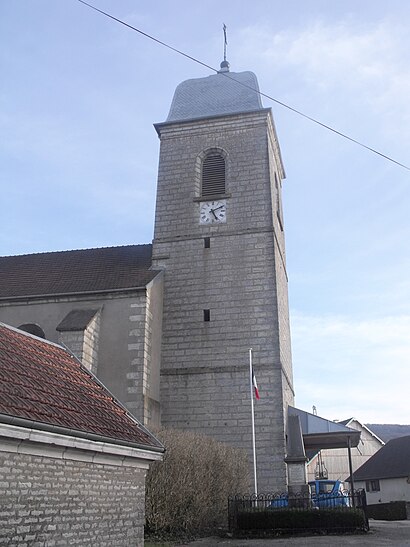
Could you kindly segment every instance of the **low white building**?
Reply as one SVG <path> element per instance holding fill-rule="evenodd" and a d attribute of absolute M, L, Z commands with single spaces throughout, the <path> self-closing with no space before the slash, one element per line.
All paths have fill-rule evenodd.
<path fill-rule="evenodd" d="M 368 505 L 398 501 L 403 501 L 410 502 L 410 436 L 405 436 L 391 440 L 375 454 L 353 474 L 355 486 L 366 490 Z"/>

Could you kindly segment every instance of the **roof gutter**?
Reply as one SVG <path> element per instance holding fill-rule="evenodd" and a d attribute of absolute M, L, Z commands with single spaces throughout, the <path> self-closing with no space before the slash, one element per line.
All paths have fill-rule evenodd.
<path fill-rule="evenodd" d="M 117 289 L 107 289 L 87 291 L 83 291 L 62 293 L 36 294 L 32 295 L 30 294 L 18 296 L 6 296 L 0 297 L 0 301 L 9 301 L 31 299 L 38 299 L 58 297 L 63 297 L 95 295 L 103 294 L 116 293 L 130 292 L 138 290 L 143 290 L 147 287 L 145 285 L 141 286 Z"/>
<path fill-rule="evenodd" d="M 166 448 L 142 444 L 129 441 L 116 439 L 114 438 L 88 432 L 63 427 L 31 420 L 27 419 L 0 413 L 0 422 L 8 425 L 12 425 L 29 429 L 34 429 L 66 436 L 72 436 L 92 441 L 106 443 L 140 449 L 142 450 L 160 453 L 164 453 Z"/>

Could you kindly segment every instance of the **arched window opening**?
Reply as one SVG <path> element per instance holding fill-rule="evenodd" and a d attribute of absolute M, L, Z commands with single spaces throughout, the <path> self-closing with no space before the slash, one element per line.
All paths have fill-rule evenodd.
<path fill-rule="evenodd" d="M 39 325 L 31 323 L 27 323 L 29 324 L 23 324 L 18 327 L 21 330 L 28 333 L 36 336 L 40 338 L 47 339 L 43 330 Z"/>
<path fill-rule="evenodd" d="M 203 161 L 202 169 L 201 190 L 201 195 L 204 197 L 222 195 L 226 193 L 225 184 L 225 159 L 220 153 L 212 153 L 207 155 Z"/>

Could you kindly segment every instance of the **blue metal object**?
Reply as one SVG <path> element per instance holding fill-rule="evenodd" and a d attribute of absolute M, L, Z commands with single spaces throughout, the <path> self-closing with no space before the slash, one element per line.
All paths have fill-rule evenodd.
<path fill-rule="evenodd" d="M 351 498 L 343 489 L 343 482 L 336 480 L 315 480 L 308 483 L 311 491 L 310 497 L 311 503 L 311 507 L 316 508 L 323 508 L 340 507 L 342 506 L 347 507 L 351 506 Z M 285 508 L 289 507 L 289 501 L 288 494 L 283 494 L 280 496 L 276 497 L 271 501 L 270 506 L 274 508 Z"/>
<path fill-rule="evenodd" d="M 314 506 L 319 508 L 330 507 L 350 506 L 350 498 L 343 490 L 343 484 L 337 480 L 315 480 L 308 483 L 311 490 L 311 498 Z"/>

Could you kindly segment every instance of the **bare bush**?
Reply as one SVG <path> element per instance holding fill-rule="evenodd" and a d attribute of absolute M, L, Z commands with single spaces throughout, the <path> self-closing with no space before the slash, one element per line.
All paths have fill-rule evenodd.
<path fill-rule="evenodd" d="M 166 448 L 164 461 L 152 464 L 147 475 L 146 486 L 146 527 L 148 532 L 155 535 L 174 534 L 198 535 L 227 526 L 227 501 L 229 495 L 246 491 L 249 482 L 247 457 L 245 451 L 239 450 L 199 434 L 176 430 L 166 429 L 156 433 Z"/>

